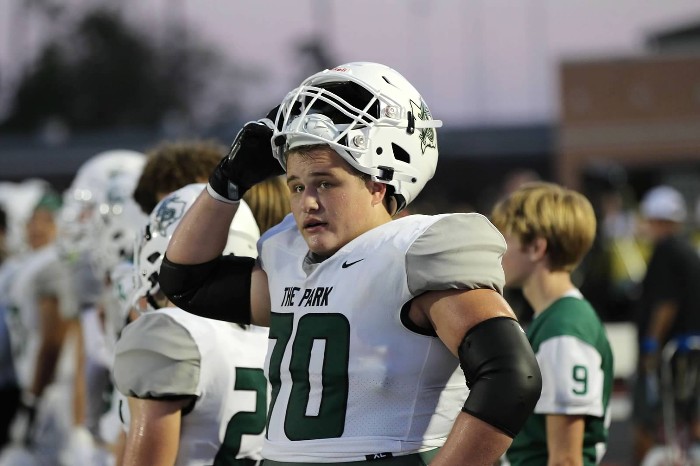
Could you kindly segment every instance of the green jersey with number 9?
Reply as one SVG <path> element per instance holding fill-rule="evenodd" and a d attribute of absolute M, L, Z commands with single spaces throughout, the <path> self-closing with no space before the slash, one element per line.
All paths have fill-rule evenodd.
<path fill-rule="evenodd" d="M 534 318 L 526 333 L 535 353 L 541 370 L 543 384 L 541 396 L 532 414 L 521 431 L 516 437 L 506 455 L 511 465 L 516 466 L 547 464 L 547 441 L 545 415 L 576 415 L 585 416 L 583 455 L 583 465 L 594 465 L 600 462 L 605 452 L 610 420 L 609 406 L 613 377 L 613 358 L 611 348 L 603 326 L 595 311 L 578 290 L 574 290 L 553 303 Z"/>

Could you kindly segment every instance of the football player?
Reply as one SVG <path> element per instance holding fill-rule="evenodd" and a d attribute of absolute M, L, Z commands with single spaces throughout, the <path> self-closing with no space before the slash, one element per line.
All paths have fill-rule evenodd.
<path fill-rule="evenodd" d="M 386 464 L 417 465 L 493 464 L 510 444 L 540 396 L 541 379 L 534 354 L 515 316 L 501 294 L 504 280 L 500 260 L 505 250 L 504 238 L 484 216 L 476 214 L 392 217 L 413 201 L 435 172 L 438 154 L 436 130 L 442 123 L 434 119 L 419 92 L 397 71 L 378 63 L 353 62 L 314 74 L 293 90 L 267 119 L 246 123 L 235 139 L 230 151 L 210 177 L 209 183 L 174 233 L 161 268 L 160 285 L 173 302 L 192 313 L 224 320 L 270 326 L 270 343 L 265 370 L 273 389 L 263 450 L 264 464 L 343 464 L 380 459 Z M 258 260 L 221 256 L 229 225 L 247 188 L 285 170 L 292 214 L 260 238 Z M 451 377 L 460 363 L 471 391 L 460 411 L 466 388 Z"/>
<path fill-rule="evenodd" d="M 190 184 L 166 196 L 153 210 L 135 255 L 136 290 L 133 295 L 134 307 L 143 313 L 124 328 L 117 343 L 114 367 L 114 377 L 117 388 L 128 399 L 128 410 L 122 410 L 122 415 L 127 419 L 128 431 L 122 464 L 176 465 L 238 464 L 237 460 L 246 459 L 252 463 L 259 460 L 267 410 L 268 386 L 263 371 L 268 335 L 267 329 L 202 318 L 176 308 L 160 291 L 157 278 L 165 250 L 173 231 L 196 198 L 205 188 L 205 184 Z M 254 257 L 256 253 L 255 244 L 259 236 L 259 230 L 248 204 L 242 204 L 230 226 L 225 254 Z"/>
<path fill-rule="evenodd" d="M 111 309 L 108 291 L 114 269 L 120 261 L 129 260 L 137 232 L 146 218 L 131 200 L 132 192 L 145 162 L 145 154 L 131 150 L 116 149 L 101 152 L 91 157 L 80 166 L 64 196 L 64 207 L 61 214 L 58 241 L 62 259 L 70 273 L 73 289 L 72 318 L 78 326 L 81 334 L 75 384 L 73 428 L 61 454 L 61 461 L 66 464 L 79 465 L 101 465 L 110 461 L 109 444 L 112 440 L 103 438 L 100 431 L 100 420 L 108 411 L 112 384 L 110 376 L 114 338 L 112 334 L 115 312 Z"/>
<path fill-rule="evenodd" d="M 31 179 L 20 183 L 10 182 L 0 182 L 0 343 L 0 449 L 10 441 L 10 427 L 19 405 L 21 391 L 15 373 L 8 326 L 9 290 L 11 284 L 22 264 L 27 248 L 26 235 L 19 231 L 24 231 L 26 222 L 30 216 L 33 209 L 49 185 L 45 180 Z"/>
<path fill-rule="evenodd" d="M 9 285 L 7 320 L 14 366 L 21 391 L 20 409 L 15 418 L 12 429 L 13 440 L 26 446 L 29 454 L 39 461 L 51 460 L 57 455 L 69 432 L 70 412 L 66 407 L 69 403 L 74 369 L 74 329 L 66 315 L 66 307 L 70 305 L 70 283 L 66 281 L 66 273 L 60 262 L 55 241 L 57 228 L 56 217 L 61 207 L 61 197 L 47 189 L 37 203 L 26 225 L 26 238 L 30 250 L 20 260 Z"/>

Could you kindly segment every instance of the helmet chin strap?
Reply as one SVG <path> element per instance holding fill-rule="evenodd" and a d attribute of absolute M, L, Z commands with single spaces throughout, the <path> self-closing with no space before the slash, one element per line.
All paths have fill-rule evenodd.
<path fill-rule="evenodd" d="M 159 290 L 154 293 L 150 292 L 150 291 L 146 293 L 146 298 L 149 305 L 155 310 L 159 309 L 164 307 L 164 302 L 168 302 L 162 300 L 167 300 L 164 294 Z M 159 298 L 161 301 L 160 303 L 158 302 Z"/>
<path fill-rule="evenodd" d="M 391 194 L 388 198 L 388 207 L 389 213 L 392 217 L 397 214 L 399 210 L 398 205 L 398 203 L 395 196 Z"/>
<path fill-rule="evenodd" d="M 375 168 L 365 168 L 363 167 L 361 171 L 377 179 L 375 181 L 385 182 L 395 180 L 404 181 L 414 183 L 418 180 L 413 176 L 403 173 L 394 171 L 392 167 L 380 166 Z"/>
<path fill-rule="evenodd" d="M 161 308 L 160 304 L 159 304 L 153 296 L 152 294 L 148 293 L 147 293 L 146 297 L 149 304 L 152 308 L 156 310 Z"/>

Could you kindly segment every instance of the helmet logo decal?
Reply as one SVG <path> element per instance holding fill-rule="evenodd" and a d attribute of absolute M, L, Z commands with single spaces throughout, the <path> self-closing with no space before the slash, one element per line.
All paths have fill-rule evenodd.
<path fill-rule="evenodd" d="M 424 128 L 419 130 L 418 136 L 421 142 L 421 150 L 424 155 L 427 149 L 428 148 L 436 149 L 435 136 L 435 132 L 433 128 Z M 432 117 L 428 108 L 421 98 L 420 105 L 416 104 L 413 100 L 410 101 L 412 113 L 420 120 L 426 121 L 432 119 Z"/>
<path fill-rule="evenodd" d="M 168 236 L 167 230 L 169 226 L 178 221 L 183 215 L 185 210 L 186 202 L 178 197 L 174 196 L 167 199 L 161 204 L 156 213 L 155 218 L 157 223 L 156 228 L 157 232 L 164 237 Z"/>
<path fill-rule="evenodd" d="M 125 202 L 125 198 L 129 196 L 124 191 L 125 187 L 120 185 L 119 179 L 128 176 L 126 173 L 119 171 L 113 171 L 108 174 L 106 197 L 106 202 L 109 204 L 120 204 Z"/>
<path fill-rule="evenodd" d="M 113 186 L 108 188 L 106 195 L 106 200 L 108 204 L 116 204 L 123 203 L 125 199 L 119 187 Z"/>

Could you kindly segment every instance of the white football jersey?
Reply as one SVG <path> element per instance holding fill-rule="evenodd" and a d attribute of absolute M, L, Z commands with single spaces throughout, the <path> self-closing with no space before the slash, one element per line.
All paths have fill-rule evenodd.
<path fill-rule="evenodd" d="M 17 269 L 17 273 L 10 284 L 7 317 L 13 358 L 18 381 L 21 387 L 26 389 L 31 386 L 35 370 L 40 342 L 40 317 L 39 301 L 42 296 L 54 296 L 58 298 L 60 307 L 70 300 L 70 281 L 59 259 L 55 246 L 49 245 L 26 255 Z M 70 381 L 74 372 L 75 362 L 72 350 L 64 349 L 58 363 L 55 380 Z"/>
<path fill-rule="evenodd" d="M 267 459 L 292 462 L 333 462 L 362 461 L 380 454 L 403 455 L 442 446 L 467 396 L 466 384 L 457 359 L 434 333 L 416 328 L 405 315 L 413 298 L 429 290 L 490 288 L 502 292 L 504 277 L 500 261 L 505 249 L 504 238 L 484 216 L 477 214 L 452 214 L 436 216 L 412 215 L 390 222 L 363 234 L 323 261 L 315 260 L 290 216 L 263 236 L 259 243 L 259 262 L 268 275 L 271 302 L 270 341 L 265 371 L 273 388 L 267 434 L 262 455 Z"/>
<path fill-rule="evenodd" d="M 191 411 L 183 411 L 178 456 L 175 466 L 190 466 L 214 463 L 215 456 L 227 454 L 237 458 L 261 459 L 260 454 L 264 432 L 269 389 L 263 371 L 268 334 L 267 329 L 252 327 L 244 330 L 238 325 L 199 317 L 176 308 L 165 308 L 147 312 L 125 327 L 116 345 L 114 379 L 117 388 L 124 396 L 155 399 L 177 396 L 193 396 L 198 397 Z"/>

